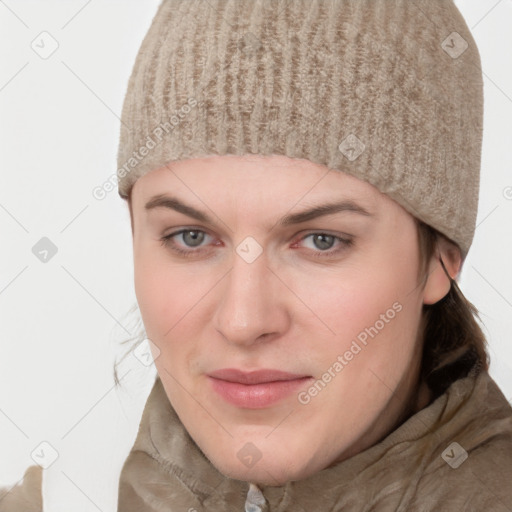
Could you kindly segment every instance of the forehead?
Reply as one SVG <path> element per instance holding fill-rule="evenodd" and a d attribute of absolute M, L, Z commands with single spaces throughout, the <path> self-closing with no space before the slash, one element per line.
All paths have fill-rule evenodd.
<path fill-rule="evenodd" d="M 385 224 L 392 230 L 402 230 L 405 222 L 410 222 L 413 216 L 397 202 L 370 184 L 347 173 L 305 160 L 274 155 L 270 156 L 252 155 L 244 156 L 222 155 L 176 161 L 153 170 L 135 181 L 129 201 L 132 232 L 136 223 L 166 222 L 173 216 L 182 214 L 214 228 L 221 227 L 231 230 L 250 225 L 264 233 L 279 228 L 298 227 L 310 222 L 342 222 L 349 221 L 351 227 L 370 228 Z"/>
<path fill-rule="evenodd" d="M 318 196 L 357 197 L 361 200 L 376 201 L 383 195 L 372 185 L 348 173 L 306 160 L 279 155 L 214 155 L 206 157 L 186 159 L 172 162 L 152 170 L 137 180 L 132 188 L 132 195 L 146 199 L 151 195 L 180 190 L 188 196 L 195 193 L 202 196 L 209 195 L 237 196 L 233 199 L 248 200 L 252 197 L 276 201 L 296 198 L 313 199 Z"/>

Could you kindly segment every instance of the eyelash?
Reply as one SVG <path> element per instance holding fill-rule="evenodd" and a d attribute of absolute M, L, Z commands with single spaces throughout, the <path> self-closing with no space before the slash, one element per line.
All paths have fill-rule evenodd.
<path fill-rule="evenodd" d="M 168 248 L 184 257 L 192 257 L 205 251 L 203 249 L 195 250 L 185 250 L 177 247 L 172 240 L 174 237 L 187 232 L 201 232 L 207 234 L 209 234 L 199 229 L 183 229 L 164 236 L 160 239 L 161 245 Z M 332 250 L 321 251 L 319 250 L 313 254 L 313 257 L 318 258 L 326 258 L 335 257 L 344 250 L 352 246 L 354 242 L 353 238 L 344 238 L 319 231 L 315 232 L 312 232 L 305 235 L 299 240 L 299 242 L 313 235 L 326 235 L 332 237 L 342 243 L 340 248 Z"/>

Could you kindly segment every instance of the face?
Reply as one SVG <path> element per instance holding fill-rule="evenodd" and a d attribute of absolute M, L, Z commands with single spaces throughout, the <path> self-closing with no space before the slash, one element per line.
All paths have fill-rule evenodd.
<path fill-rule="evenodd" d="M 416 404 L 421 353 L 420 324 L 422 307 L 430 287 L 418 287 L 419 249 L 414 218 L 395 202 L 369 184 L 347 174 L 308 161 L 279 156 L 228 156 L 184 160 L 148 173 L 133 185 L 131 201 L 136 294 L 147 335 L 152 342 L 156 368 L 170 401 L 191 437 L 221 473 L 236 479 L 274 485 L 305 478 L 378 442 L 396 427 Z"/>

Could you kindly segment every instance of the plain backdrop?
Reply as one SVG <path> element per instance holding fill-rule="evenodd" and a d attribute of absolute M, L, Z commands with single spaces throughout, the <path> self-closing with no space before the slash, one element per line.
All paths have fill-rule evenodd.
<path fill-rule="evenodd" d="M 135 438 L 142 410 L 156 374 L 153 365 L 146 366 L 134 357 L 127 358 L 120 368 L 121 390 L 114 387 L 113 364 L 128 348 L 119 342 L 136 333 L 136 315 L 128 313 L 136 301 L 133 286 L 133 263 L 129 217 L 126 205 L 113 190 L 101 201 L 94 198 L 91 191 L 115 172 L 122 101 L 136 54 L 160 0 L 90 0 L 42 1 L 0 0 L 0 173 L 0 309 L 0 485 L 18 482 L 27 467 L 36 463 L 30 455 L 45 446 L 47 456 L 54 449 L 59 456 L 44 473 L 45 511 L 57 512 L 116 511 L 119 472 Z M 473 34 L 481 54 L 484 75 L 485 119 L 479 211 L 474 241 L 462 271 L 460 285 L 467 298 L 478 307 L 489 342 L 491 374 L 509 400 L 512 396 L 512 134 L 512 0 L 457 0 L 457 4 Z M 51 50 L 56 47 L 53 54 L 44 59 L 39 53 Z M 47 262 L 39 259 L 46 249 Z"/>

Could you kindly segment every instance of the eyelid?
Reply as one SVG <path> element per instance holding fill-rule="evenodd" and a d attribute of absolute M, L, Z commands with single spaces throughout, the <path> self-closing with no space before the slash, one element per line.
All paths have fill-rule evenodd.
<path fill-rule="evenodd" d="M 218 238 L 218 237 L 210 233 L 209 230 L 203 227 L 191 226 L 183 226 L 178 228 L 177 228 L 170 231 L 166 234 L 162 235 L 161 239 L 162 238 L 174 236 L 176 236 L 185 232 L 192 231 L 201 232 L 213 238 Z"/>
<path fill-rule="evenodd" d="M 294 235 L 294 241 L 300 241 L 304 238 L 310 235 L 317 234 L 323 234 L 331 236 L 338 238 L 343 238 L 350 239 L 355 237 L 350 234 L 341 232 L 337 232 L 332 230 L 319 228 L 321 229 L 311 229 L 303 230 L 298 234 Z M 188 231 L 193 231 L 202 232 L 211 237 L 216 239 L 216 236 L 211 234 L 207 228 L 195 226 L 184 226 L 180 227 L 175 230 L 171 230 L 168 234 L 164 234 L 161 238 L 169 237 L 178 235 Z"/>
<path fill-rule="evenodd" d="M 295 236 L 292 243 L 292 247 L 297 244 L 313 235 L 326 235 L 332 237 L 338 241 L 337 248 L 324 250 L 307 249 L 314 258 L 334 258 L 354 244 L 355 236 L 344 233 L 333 233 L 329 230 L 324 230 L 318 229 L 316 230 L 306 230 Z M 199 246 L 195 248 L 185 248 L 185 249 L 173 242 L 173 238 L 190 231 L 201 232 L 215 239 L 216 238 L 205 229 L 195 227 L 185 226 L 161 237 L 160 240 L 163 246 L 167 247 L 173 251 L 186 257 L 191 257 L 202 254 L 209 250 L 208 246 Z"/>

